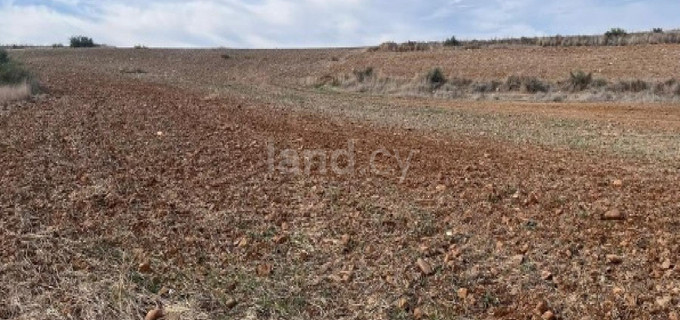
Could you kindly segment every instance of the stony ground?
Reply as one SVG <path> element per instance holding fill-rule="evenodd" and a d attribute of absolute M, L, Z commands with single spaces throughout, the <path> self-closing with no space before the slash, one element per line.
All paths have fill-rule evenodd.
<path fill-rule="evenodd" d="M 367 53 L 355 50 L 281 51 L 233 51 L 109 50 L 38 50 L 11 53 L 38 72 L 49 93 L 30 101 L 0 107 L 0 319 L 140 319 L 160 304 L 170 319 L 676 319 L 680 296 L 678 217 L 678 155 L 680 110 L 675 105 L 480 103 L 325 92 L 298 86 L 302 77 L 336 68 L 333 57 L 362 60 Z M 284 172 L 275 167 L 299 154 L 303 164 L 305 151 L 319 151 L 326 156 L 328 173 L 317 160 L 308 174 Z M 330 169 L 331 155 L 337 150 L 353 154 L 355 171 L 345 175 Z M 677 47 L 649 46 L 637 50 L 673 50 Z M 408 172 L 400 172 L 411 153 Z M 343 169 L 351 163 L 340 157 Z"/>

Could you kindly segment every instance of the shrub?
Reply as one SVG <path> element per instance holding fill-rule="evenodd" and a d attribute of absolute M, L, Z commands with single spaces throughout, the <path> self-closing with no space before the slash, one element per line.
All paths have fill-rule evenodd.
<path fill-rule="evenodd" d="M 456 36 L 451 36 L 450 38 L 446 39 L 443 43 L 444 46 L 460 46 L 462 43 L 458 40 L 454 37 Z"/>
<path fill-rule="evenodd" d="M 550 86 L 542 81 L 535 77 L 530 77 L 525 79 L 524 86 L 523 86 L 525 91 L 530 93 L 545 92 L 549 91 Z"/>
<path fill-rule="evenodd" d="M 653 28 L 652 32 L 655 33 L 662 33 L 664 32 L 662 28 Z"/>
<path fill-rule="evenodd" d="M 372 67 L 368 67 L 362 70 L 354 70 L 353 72 L 358 82 L 363 82 L 367 79 L 372 77 L 374 72 L 374 70 Z"/>
<path fill-rule="evenodd" d="M 147 49 L 149 48 L 144 45 L 138 44 L 134 46 L 134 49 Z"/>
<path fill-rule="evenodd" d="M 52 48 L 63 48 L 64 46 L 63 44 L 59 43 L 54 43 L 56 44 L 52 44 Z"/>
<path fill-rule="evenodd" d="M 482 93 L 486 93 L 498 91 L 498 89 L 502 86 L 502 82 L 495 80 L 494 81 L 488 82 L 479 82 L 474 84 L 472 88 L 474 92 Z"/>
<path fill-rule="evenodd" d="M 605 79 L 600 78 L 598 79 L 594 79 L 591 84 L 592 87 L 596 88 L 600 88 L 605 87 L 608 85 L 608 81 Z"/>
<path fill-rule="evenodd" d="M 592 73 L 586 73 L 580 70 L 578 71 L 570 73 L 570 85 L 572 90 L 576 91 L 580 91 L 584 90 L 590 86 L 593 81 Z"/>
<path fill-rule="evenodd" d="M 441 86 L 447 82 L 446 78 L 443 72 L 440 68 L 435 68 L 427 73 L 426 78 L 427 83 L 434 88 L 437 88 Z"/>
<path fill-rule="evenodd" d="M 510 91 L 519 91 L 531 93 L 544 92 L 549 91 L 549 85 L 543 82 L 536 77 L 516 76 L 514 75 L 509 77 L 506 81 L 506 89 Z"/>
<path fill-rule="evenodd" d="M 20 64 L 10 59 L 6 51 L 0 48 L 0 85 L 21 85 L 29 89 L 34 92 L 38 90 L 38 85 L 29 72 Z"/>
<path fill-rule="evenodd" d="M 605 35 L 607 38 L 618 37 L 622 37 L 627 35 L 627 33 L 624 29 L 620 28 L 612 28 L 612 29 L 606 32 Z"/>
<path fill-rule="evenodd" d="M 92 38 L 87 37 L 83 36 L 74 36 L 70 38 L 70 47 L 75 48 L 81 48 L 86 47 L 84 48 L 95 47 L 96 45 Z"/>
<path fill-rule="evenodd" d="M 522 85 L 522 81 L 521 77 L 514 75 L 509 77 L 508 77 L 505 84 L 507 90 L 510 91 L 518 91 L 521 89 Z"/>
<path fill-rule="evenodd" d="M 0 84 L 18 84 L 29 81 L 31 77 L 30 73 L 27 71 L 20 65 L 12 61 L 10 61 L 0 64 Z"/>
<path fill-rule="evenodd" d="M 3 49 L 0 49 L 0 64 L 4 64 L 8 62 L 9 62 L 9 57 L 7 51 Z"/>
<path fill-rule="evenodd" d="M 611 87 L 612 91 L 625 92 L 640 92 L 649 89 L 649 84 L 642 80 L 636 79 L 638 80 L 621 81 Z"/>

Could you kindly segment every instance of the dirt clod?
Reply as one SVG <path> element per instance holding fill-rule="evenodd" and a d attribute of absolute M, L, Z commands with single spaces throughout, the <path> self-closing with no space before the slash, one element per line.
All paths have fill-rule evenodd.
<path fill-rule="evenodd" d="M 544 320 L 554 320 L 555 318 L 555 317 L 554 313 L 550 311 L 546 311 L 546 312 L 542 314 L 541 318 Z"/>
<path fill-rule="evenodd" d="M 157 308 L 154 309 L 149 311 L 146 315 L 144 319 L 145 320 L 157 320 L 161 319 L 165 317 L 165 313 L 163 309 Z"/>
<path fill-rule="evenodd" d="M 607 256 L 606 254 L 606 259 L 607 263 L 612 264 L 620 264 L 624 261 L 624 257 L 619 255 L 609 254 Z"/>
<path fill-rule="evenodd" d="M 625 216 L 617 209 L 614 209 L 607 211 L 603 214 L 602 219 L 608 221 L 625 220 Z"/>
<path fill-rule="evenodd" d="M 431 265 L 426 261 L 420 258 L 416 262 L 421 272 L 426 275 L 431 275 L 434 271 Z"/>
<path fill-rule="evenodd" d="M 547 302 L 544 300 L 538 303 L 534 309 L 534 310 L 537 315 L 542 315 L 548 311 L 549 310 L 549 306 Z"/>

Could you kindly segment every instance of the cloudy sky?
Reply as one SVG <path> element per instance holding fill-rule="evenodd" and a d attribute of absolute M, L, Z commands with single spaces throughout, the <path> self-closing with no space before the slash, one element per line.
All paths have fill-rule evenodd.
<path fill-rule="evenodd" d="M 132 46 L 136 44 L 158 47 L 214 47 L 267 48 L 348 46 L 374 45 L 385 41 L 428 40 L 440 40 L 451 35 L 463 39 L 564 34 L 599 34 L 615 26 L 631 30 L 647 30 L 657 26 L 667 29 L 680 27 L 680 1 L 675 0 L 393 0 L 110 0 L 0 0 L 0 44 L 42 44 L 65 43 L 70 35 L 82 34 L 93 37 L 96 42 L 119 46 Z"/>

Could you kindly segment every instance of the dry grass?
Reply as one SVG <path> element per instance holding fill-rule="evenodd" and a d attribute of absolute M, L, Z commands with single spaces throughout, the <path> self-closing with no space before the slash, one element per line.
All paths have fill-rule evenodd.
<path fill-rule="evenodd" d="M 316 79 L 308 77 L 301 83 L 305 85 L 334 90 L 341 90 L 384 95 L 434 97 L 452 99 L 499 100 L 568 101 L 621 101 L 656 102 L 660 101 L 673 102 L 680 100 L 680 83 L 675 78 L 663 81 L 629 80 L 610 81 L 600 78 L 594 79 L 592 75 L 580 71 L 561 81 L 552 81 L 530 76 L 512 75 L 504 79 L 488 81 L 446 76 L 442 74 L 443 80 L 434 85 L 430 77 L 431 72 L 410 78 L 398 78 L 386 76 L 369 68 L 372 72 L 367 75 L 357 70 L 335 76 L 326 75 Z"/>
<path fill-rule="evenodd" d="M 10 102 L 25 99 L 31 96 L 31 86 L 27 83 L 22 83 L 22 84 L 10 86 L 0 87 L 0 103 Z"/>

